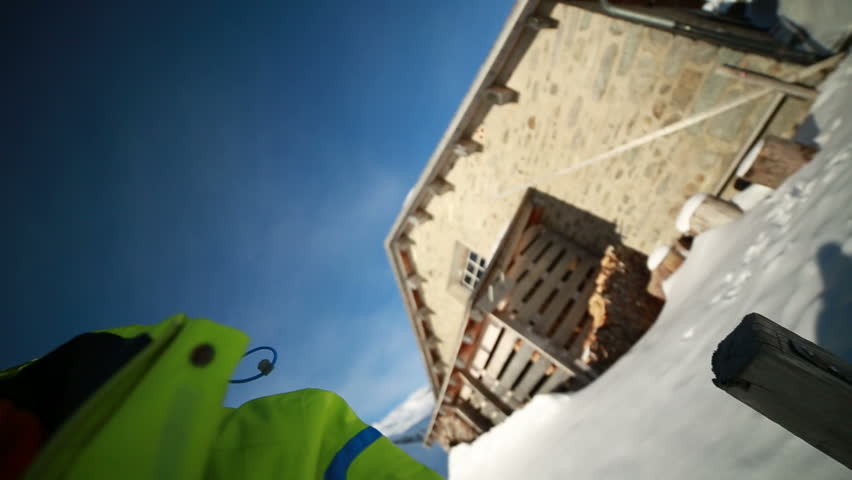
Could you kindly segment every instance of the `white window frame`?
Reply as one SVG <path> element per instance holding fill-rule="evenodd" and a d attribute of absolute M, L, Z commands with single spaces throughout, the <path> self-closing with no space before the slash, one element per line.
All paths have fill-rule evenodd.
<path fill-rule="evenodd" d="M 448 272 L 447 292 L 462 304 L 467 302 L 473 290 L 481 279 L 482 273 L 476 281 L 472 281 L 478 272 L 483 272 L 488 265 L 488 261 L 480 255 L 461 242 L 455 240 Z M 465 282 L 465 273 L 471 274 L 466 270 L 471 261 L 471 253 L 476 255 L 474 271 L 469 282 Z M 484 261 L 484 266 L 480 265 L 480 259 Z"/>
<path fill-rule="evenodd" d="M 467 288 L 472 291 L 477 287 L 483 276 L 488 264 L 487 260 L 479 254 L 469 249 L 467 249 L 463 264 L 459 272 L 459 281 Z"/>

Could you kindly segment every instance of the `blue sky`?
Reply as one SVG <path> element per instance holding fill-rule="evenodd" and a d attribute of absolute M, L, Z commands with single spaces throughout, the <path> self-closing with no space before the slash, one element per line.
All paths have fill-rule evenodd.
<path fill-rule="evenodd" d="M 154 323 L 177 311 L 242 328 L 252 337 L 252 345 L 271 344 L 279 350 L 279 366 L 271 377 L 231 389 L 227 403 L 234 405 L 255 397 L 306 387 L 328 388 L 340 392 L 367 421 L 375 421 L 427 379 L 382 247 L 383 240 L 407 192 L 439 140 L 509 12 L 511 0 L 429 1 L 413 2 L 268 2 L 248 8 L 240 4 L 122 8 L 108 2 L 96 7 L 20 8 L 4 12 L 2 52 L 2 207 L 6 234 L 2 236 L 4 338 L 0 365 L 8 366 L 42 354 L 79 332 L 125 324 Z M 257 358 L 240 365 L 239 373 L 252 372 Z"/>

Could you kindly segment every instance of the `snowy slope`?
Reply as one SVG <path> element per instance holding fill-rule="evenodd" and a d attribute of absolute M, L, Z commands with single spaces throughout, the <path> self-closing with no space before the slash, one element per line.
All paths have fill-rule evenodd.
<path fill-rule="evenodd" d="M 447 460 L 447 454 L 439 447 L 435 446 L 428 448 L 423 445 L 423 440 L 434 406 L 434 398 L 431 389 L 427 386 L 421 388 L 414 392 L 396 408 L 380 421 L 373 425 L 376 428 L 403 450 L 411 456 L 446 477 L 448 473 Z"/>
<path fill-rule="evenodd" d="M 713 386 L 710 362 L 713 349 L 749 312 L 756 311 L 852 361 L 852 241 L 852 62 L 847 58 L 827 80 L 812 112 L 820 133 L 816 140 L 822 149 L 815 159 L 776 191 L 755 205 L 741 220 L 698 237 L 688 260 L 674 278 L 671 297 L 656 324 L 627 355 L 591 386 L 571 396 L 541 395 L 472 444 L 456 446 L 450 453 L 451 479 L 748 479 L 852 479 L 851 471 Z"/>

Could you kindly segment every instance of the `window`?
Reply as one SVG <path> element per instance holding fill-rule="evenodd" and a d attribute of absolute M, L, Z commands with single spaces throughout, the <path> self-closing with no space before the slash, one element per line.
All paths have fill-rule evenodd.
<path fill-rule="evenodd" d="M 482 278 L 487 265 L 486 259 L 472 251 L 468 251 L 461 277 L 461 283 L 471 290 L 474 290 Z"/>
<path fill-rule="evenodd" d="M 488 264 L 487 260 L 477 253 L 473 251 L 466 245 L 456 240 L 454 246 L 447 278 L 447 291 L 457 300 L 464 305 L 469 299 L 472 292 L 478 285 L 484 276 L 484 272 Z"/>

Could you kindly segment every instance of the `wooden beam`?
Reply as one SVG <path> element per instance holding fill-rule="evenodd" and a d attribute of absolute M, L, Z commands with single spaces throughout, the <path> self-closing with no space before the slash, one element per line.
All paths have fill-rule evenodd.
<path fill-rule="evenodd" d="M 431 309 L 424 305 L 415 311 L 414 315 L 417 319 L 421 321 L 428 322 L 431 314 L 433 313 Z"/>
<path fill-rule="evenodd" d="M 470 138 L 465 138 L 458 141 L 453 150 L 454 154 L 459 157 L 465 157 L 477 152 L 483 151 L 483 145 Z"/>
<path fill-rule="evenodd" d="M 413 273 L 406 278 L 406 283 L 409 288 L 418 288 L 425 282 L 424 278 L 415 273 Z"/>
<path fill-rule="evenodd" d="M 551 17 L 538 15 L 532 15 L 527 18 L 525 25 L 530 28 L 534 30 L 548 29 L 557 28 L 559 23 L 557 20 Z"/>
<path fill-rule="evenodd" d="M 647 265 L 651 275 L 647 288 L 648 293 L 658 298 L 665 300 L 666 296 L 663 286 L 663 282 L 667 280 L 674 272 L 678 270 L 685 260 L 684 256 L 679 249 L 672 246 L 661 246 L 654 250 L 648 258 Z"/>
<path fill-rule="evenodd" d="M 419 207 L 410 213 L 408 220 L 412 225 L 421 225 L 425 223 L 430 220 L 434 217 L 421 207 Z"/>
<path fill-rule="evenodd" d="M 743 212 L 741 208 L 732 202 L 708 194 L 700 193 L 692 196 L 684 204 L 676 220 L 676 228 L 681 232 L 694 236 L 733 221 L 742 216 Z"/>
<path fill-rule="evenodd" d="M 484 415 L 478 410 L 473 407 L 469 402 L 465 401 L 456 406 L 458 415 L 473 427 L 480 434 L 486 432 L 493 426 L 493 422 Z"/>
<path fill-rule="evenodd" d="M 523 340 L 533 345 L 549 360 L 573 376 L 577 373 L 574 368 L 568 367 L 571 363 L 566 350 L 558 348 L 544 336 L 537 333 L 531 327 L 522 325 L 518 329 L 514 323 L 506 321 L 496 315 L 490 314 L 489 319 L 497 324 L 509 329 L 515 334 Z"/>
<path fill-rule="evenodd" d="M 486 90 L 486 99 L 496 105 L 503 105 L 509 103 L 517 102 L 519 96 L 518 92 L 505 86 L 499 85 L 493 85 Z"/>
<path fill-rule="evenodd" d="M 737 176 L 752 183 L 756 183 L 773 188 L 777 188 L 790 176 L 811 160 L 817 151 L 814 147 L 808 146 L 789 140 L 769 135 L 762 139 L 750 150 L 737 171 Z"/>
<path fill-rule="evenodd" d="M 717 195 L 721 195 L 732 180 L 738 167 L 754 144 L 766 130 L 769 124 L 784 102 L 786 95 L 775 92 L 766 109 L 750 134 L 721 178 L 713 191 Z M 845 54 L 838 54 L 799 70 L 788 77 L 787 81 L 800 81 L 812 75 L 834 68 L 845 58 Z"/>
<path fill-rule="evenodd" d="M 712 358 L 712 368 L 715 376 L 713 384 L 846 466 L 852 469 L 852 366 L 825 349 L 799 336 L 757 313 L 751 313 L 719 344 Z"/>
<path fill-rule="evenodd" d="M 454 185 L 441 176 L 437 176 L 429 183 L 427 188 L 435 195 L 438 196 L 443 194 L 454 190 Z"/>
<path fill-rule="evenodd" d="M 403 234 L 398 237 L 396 241 L 398 248 L 405 250 L 409 249 L 414 243 L 410 237 L 405 234 Z"/>
<path fill-rule="evenodd" d="M 747 84 L 771 88 L 785 94 L 807 100 L 811 100 L 815 99 L 818 92 L 813 88 L 786 81 L 773 76 L 750 70 L 730 65 L 722 65 L 717 67 L 715 73 L 724 77 L 737 79 Z"/>
<path fill-rule="evenodd" d="M 478 379 L 472 376 L 465 368 L 461 370 L 458 370 L 467 384 L 474 390 L 484 397 L 484 398 L 505 415 L 511 415 L 513 408 L 497 396 Z"/>

